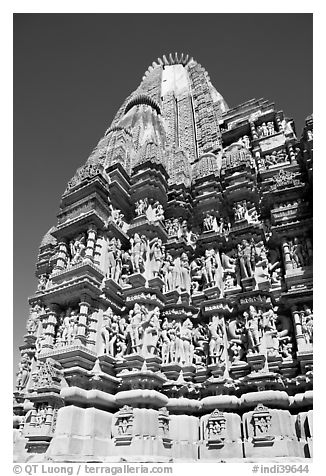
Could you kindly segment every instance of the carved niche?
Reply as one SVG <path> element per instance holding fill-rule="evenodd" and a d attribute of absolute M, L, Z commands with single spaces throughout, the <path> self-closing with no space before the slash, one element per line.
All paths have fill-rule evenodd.
<path fill-rule="evenodd" d="M 159 423 L 159 434 L 162 438 L 164 446 L 170 446 L 171 444 L 171 440 L 169 436 L 169 428 L 170 420 L 169 413 L 166 407 L 163 407 L 159 409 L 158 421 Z"/>
<path fill-rule="evenodd" d="M 206 439 L 208 443 L 208 446 L 214 446 L 218 445 L 219 446 L 223 445 L 226 437 L 226 419 L 223 413 L 216 408 L 210 415 L 207 421 L 206 426 L 205 433 Z"/>
<path fill-rule="evenodd" d="M 225 148 L 222 159 L 222 168 L 224 171 L 242 166 L 249 166 L 253 163 L 253 159 L 251 154 L 249 150 L 242 144 L 237 142 L 230 145 L 229 147 Z"/>
<path fill-rule="evenodd" d="M 118 434 L 117 439 L 120 443 L 130 443 L 132 436 L 132 432 L 134 416 L 132 407 L 125 405 L 120 410 L 117 416 L 117 423 L 116 421 L 117 429 Z"/>
<path fill-rule="evenodd" d="M 41 362 L 37 372 L 33 373 L 33 385 L 32 389 L 38 391 L 42 389 L 51 389 L 55 390 L 60 391 L 61 387 L 61 382 L 63 375 L 60 363 L 51 358 L 47 358 L 45 362 Z"/>
<path fill-rule="evenodd" d="M 252 421 L 254 432 L 253 441 L 258 443 L 270 442 L 276 438 L 271 434 L 272 420 L 272 415 L 269 409 L 260 403 L 254 410 L 252 417 Z"/>
<path fill-rule="evenodd" d="M 222 161 L 220 156 L 212 153 L 207 153 L 203 155 L 194 163 L 192 171 L 192 180 L 195 181 L 210 175 L 213 174 L 219 178 L 221 169 Z"/>

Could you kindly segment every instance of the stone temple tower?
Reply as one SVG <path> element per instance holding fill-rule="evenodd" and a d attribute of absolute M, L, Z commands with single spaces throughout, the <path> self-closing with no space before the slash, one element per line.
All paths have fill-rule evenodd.
<path fill-rule="evenodd" d="M 313 117 L 308 116 L 301 138 L 297 138 L 294 123 L 266 99 L 252 99 L 231 109 L 212 85 L 206 70 L 189 55 L 170 55 L 156 61 L 147 70 L 138 88 L 127 98 L 85 164 L 78 169 L 62 195 L 57 223 L 42 237 L 37 264 L 38 288 L 29 299 L 30 309 L 14 395 L 14 457 L 16 461 L 174 461 L 254 461 L 260 458 L 299 461 L 312 456 L 312 356 L 313 334 L 312 290 L 312 183 Z"/>

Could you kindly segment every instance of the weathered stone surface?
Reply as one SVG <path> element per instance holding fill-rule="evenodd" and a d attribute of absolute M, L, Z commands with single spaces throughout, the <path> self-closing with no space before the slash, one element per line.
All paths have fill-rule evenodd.
<path fill-rule="evenodd" d="M 301 140 L 296 137 L 294 124 L 269 101 L 255 98 L 230 109 L 213 86 L 205 69 L 188 55 L 175 54 L 158 60 L 147 70 L 139 87 L 124 102 L 113 121 L 89 157 L 70 180 L 61 201 L 57 224 L 48 231 L 41 243 L 37 264 L 38 286 L 29 301 L 30 305 L 14 396 L 15 461 L 48 461 L 236 461 L 245 460 L 297 461 L 312 456 L 313 303 L 312 184 L 313 120 L 308 116 Z"/>

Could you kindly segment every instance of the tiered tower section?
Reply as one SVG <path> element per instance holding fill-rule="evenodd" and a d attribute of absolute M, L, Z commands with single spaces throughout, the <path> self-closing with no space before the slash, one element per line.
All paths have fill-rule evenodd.
<path fill-rule="evenodd" d="M 57 224 L 42 239 L 37 263 L 38 289 L 29 299 L 30 310 L 17 379 L 14 408 L 15 456 L 19 462 L 32 458 L 37 461 L 203 461 L 285 458 L 296 460 L 312 456 L 312 356 L 313 334 L 312 292 L 312 163 L 313 123 L 309 116 L 301 139 L 297 139 L 294 123 L 266 99 L 252 100 L 231 109 L 212 85 L 204 68 L 188 56 L 171 55 L 151 64 L 138 89 L 129 96 L 83 167 L 79 168 L 62 196 Z"/>

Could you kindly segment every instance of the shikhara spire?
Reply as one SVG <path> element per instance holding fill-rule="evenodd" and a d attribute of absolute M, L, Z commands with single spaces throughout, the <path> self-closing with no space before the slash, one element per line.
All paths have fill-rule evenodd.
<path fill-rule="evenodd" d="M 126 99 L 104 136 L 95 148 L 86 164 L 101 164 L 106 168 L 120 161 L 129 174 L 142 157 L 142 152 L 148 143 L 154 143 L 161 152 L 162 157 L 158 159 L 163 161 L 169 171 L 174 170 L 175 154 L 182 154 L 188 163 L 193 164 L 198 158 L 207 153 L 218 154 L 221 149 L 221 137 L 219 125 L 223 113 L 229 109 L 223 98 L 211 84 L 209 76 L 203 67 L 187 55 L 174 54 L 154 62 L 146 72 L 139 87 Z"/>
<path fill-rule="evenodd" d="M 137 89 L 127 98 L 85 164 L 78 169 L 62 197 L 57 223 L 46 233 L 41 242 L 37 265 L 38 289 L 29 299 L 30 309 L 14 395 L 15 459 L 20 462 L 32 461 L 243 461 L 290 457 L 300 461 L 312 455 L 312 368 L 313 324 L 312 301 L 312 185 L 313 119 L 309 116 L 300 140 L 296 134 L 294 123 L 266 99 L 251 99 L 231 109 L 213 86 L 205 69 L 188 55 L 170 54 L 151 64 Z"/>

